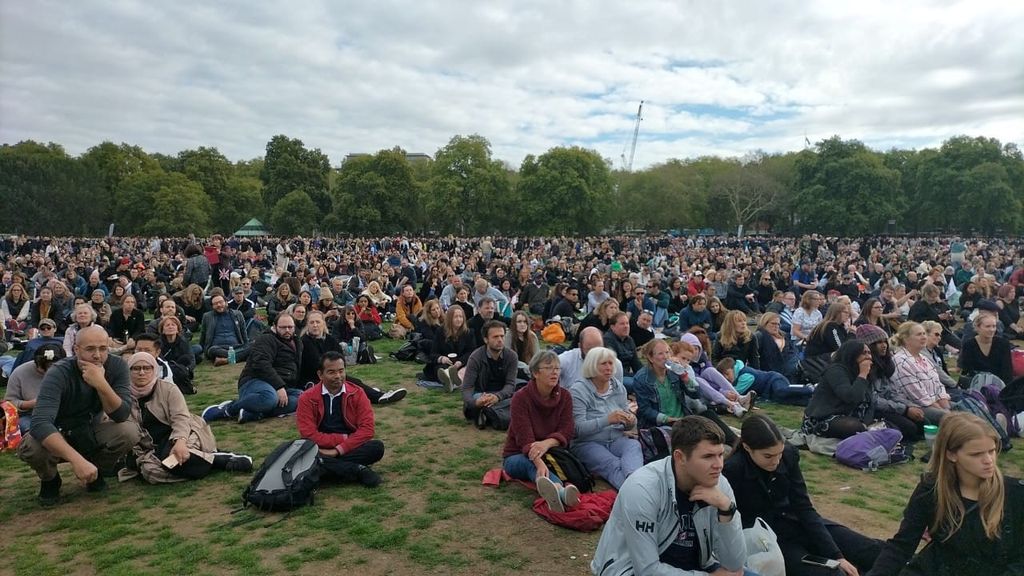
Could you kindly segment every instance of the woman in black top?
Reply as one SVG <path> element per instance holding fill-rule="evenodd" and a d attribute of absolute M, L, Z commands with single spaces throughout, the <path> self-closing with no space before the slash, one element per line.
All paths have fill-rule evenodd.
<path fill-rule="evenodd" d="M 806 342 L 805 357 L 815 357 L 834 353 L 846 341 L 852 337 L 848 328 L 850 324 L 850 306 L 838 300 L 829 306 L 822 321 L 813 329 Z"/>
<path fill-rule="evenodd" d="M 462 307 L 453 305 L 448 310 L 445 315 L 443 336 L 434 340 L 430 356 L 430 361 L 424 369 L 424 375 L 427 381 L 441 381 L 437 373 L 442 369 L 448 372 L 449 381 L 454 385 L 456 379 L 449 378 L 465 367 L 470 355 L 475 348 L 475 338 L 467 327 L 466 317 Z"/>
<path fill-rule="evenodd" d="M 322 312 L 315 310 L 307 314 L 305 331 L 302 336 L 302 355 L 300 363 L 300 381 L 306 389 L 321 381 L 317 372 L 320 365 L 320 360 L 324 353 L 331 351 L 345 354 L 339 342 L 333 335 L 328 333 L 325 317 Z M 347 372 L 346 380 L 359 386 L 366 394 L 372 404 L 383 404 L 396 402 L 404 397 L 407 392 L 403 387 L 392 391 L 384 392 L 366 385 L 359 379 Z"/>
<path fill-rule="evenodd" d="M 108 334 L 116 346 L 121 346 L 128 350 L 134 350 L 134 342 L 130 340 L 134 335 L 145 331 L 146 321 L 143 312 L 137 308 L 135 297 L 129 294 L 122 301 L 122 306 L 112 313 L 107 329 Z"/>
<path fill-rule="evenodd" d="M 965 412 L 954 412 L 944 417 L 934 444 L 928 470 L 910 497 L 898 531 L 884 546 L 868 576 L 971 576 L 975 575 L 1008 576 L 1024 574 L 1024 485 L 1018 480 L 1002 476 L 997 463 L 1000 440 L 994 429 L 979 417 Z M 920 552 L 915 554 L 927 529 L 931 540 Z"/>
<path fill-rule="evenodd" d="M 853 326 L 860 326 L 866 324 L 877 326 L 888 334 L 890 334 L 890 329 L 888 323 L 882 317 L 884 306 L 880 300 L 876 298 L 868 298 L 862 307 L 861 312 Z"/>
<path fill-rule="evenodd" d="M 976 333 L 974 337 L 965 341 L 958 361 L 961 369 L 961 378 L 971 378 L 980 373 L 987 372 L 999 377 L 1005 383 L 1009 383 L 1013 378 L 1010 341 L 1005 338 L 996 335 L 997 327 L 997 319 L 989 314 L 979 314 L 973 322 Z"/>
<path fill-rule="evenodd" d="M 733 489 L 744 528 L 750 528 L 758 517 L 764 519 L 776 534 L 785 560 L 786 574 L 790 576 L 825 576 L 862 574 L 873 565 L 881 549 L 881 542 L 862 535 L 846 527 L 822 518 L 812 504 L 799 466 L 800 457 L 799 450 L 787 443 L 775 423 L 765 415 L 756 414 L 748 417 L 741 427 L 740 449 L 734 451 L 725 464 L 723 472 Z M 802 563 L 801 558 L 807 554 L 813 554 L 840 561 L 839 571 Z"/>
<path fill-rule="evenodd" d="M 339 343 L 351 343 L 354 337 L 359 337 L 361 341 L 366 342 L 362 321 L 359 319 L 354 306 L 347 305 L 342 308 L 338 321 L 333 324 L 331 333 Z"/>

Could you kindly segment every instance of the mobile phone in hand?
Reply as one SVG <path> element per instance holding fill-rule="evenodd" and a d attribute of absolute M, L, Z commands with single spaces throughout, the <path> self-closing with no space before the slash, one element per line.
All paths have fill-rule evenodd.
<path fill-rule="evenodd" d="M 801 561 L 806 564 L 824 567 L 831 569 L 835 569 L 840 566 L 840 562 L 837 560 L 831 559 L 821 556 L 807 554 L 802 557 Z"/>

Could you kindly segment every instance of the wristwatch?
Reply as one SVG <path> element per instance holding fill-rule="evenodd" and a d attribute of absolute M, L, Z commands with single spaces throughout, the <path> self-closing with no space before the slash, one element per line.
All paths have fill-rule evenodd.
<path fill-rule="evenodd" d="M 737 506 L 735 502 L 731 502 L 729 508 L 725 510 L 718 509 L 719 516 L 722 516 L 732 518 L 735 514 L 737 510 Z"/>

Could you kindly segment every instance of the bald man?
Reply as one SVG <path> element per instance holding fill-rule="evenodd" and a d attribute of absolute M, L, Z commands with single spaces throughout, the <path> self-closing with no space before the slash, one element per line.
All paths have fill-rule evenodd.
<path fill-rule="evenodd" d="M 579 348 L 567 350 L 559 355 L 560 366 L 559 385 L 567 389 L 576 381 L 580 379 L 581 369 L 584 359 L 588 351 L 596 347 L 603 346 L 603 335 L 599 328 L 591 326 L 582 330 L 579 335 Z M 623 370 L 622 363 L 616 358 L 613 377 L 621 383 L 623 379 Z"/>
<path fill-rule="evenodd" d="M 44 376 L 33 415 L 31 432 L 23 440 L 18 449 L 18 456 L 34 469 L 41 481 L 39 501 L 44 507 L 58 503 L 62 481 L 57 468 L 58 462 L 65 461 L 71 464 L 74 474 L 89 492 L 100 492 L 106 489 L 104 477 L 117 474 L 116 464 L 139 440 L 139 426 L 130 419 L 131 409 L 129 370 L 121 358 L 109 354 L 107 334 L 101 326 L 93 325 L 78 332 L 73 356 L 55 363 Z M 110 419 L 102 419 L 103 413 Z"/>

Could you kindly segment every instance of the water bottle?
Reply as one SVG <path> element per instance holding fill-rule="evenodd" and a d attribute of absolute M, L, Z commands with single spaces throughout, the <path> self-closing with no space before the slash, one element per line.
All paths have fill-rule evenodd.
<path fill-rule="evenodd" d="M 358 337 L 354 337 L 353 336 L 352 341 L 353 354 L 358 355 L 358 353 L 360 349 L 360 338 Z"/>
<path fill-rule="evenodd" d="M 232 345 L 228 350 L 227 355 L 227 359 L 229 364 L 236 364 L 236 351 Z"/>
<path fill-rule="evenodd" d="M 671 360 L 666 362 L 665 367 L 670 371 L 676 374 L 681 376 L 686 372 L 686 368 L 680 363 Z"/>

